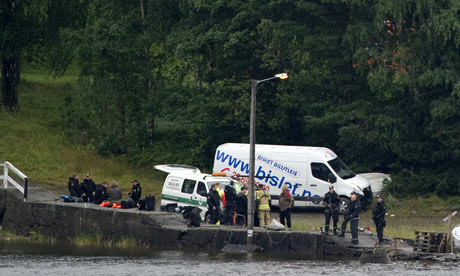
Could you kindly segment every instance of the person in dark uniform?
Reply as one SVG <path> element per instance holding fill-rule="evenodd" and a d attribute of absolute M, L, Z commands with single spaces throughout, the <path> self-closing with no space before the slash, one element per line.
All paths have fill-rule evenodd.
<path fill-rule="evenodd" d="M 334 235 L 337 235 L 338 212 L 338 208 L 340 200 L 338 195 L 334 190 L 333 184 L 329 186 L 329 190 L 330 191 L 325 194 L 323 199 L 323 203 L 326 207 L 325 212 L 324 210 L 325 218 L 325 234 L 329 233 L 330 224 L 330 220 L 332 216 L 333 222 L 333 231 Z"/>
<path fill-rule="evenodd" d="M 236 191 L 234 187 L 234 183 L 232 180 L 229 185 L 226 186 L 224 190 L 225 194 L 226 205 L 225 208 L 225 224 L 228 225 L 233 225 L 233 221 L 234 213 L 236 209 Z"/>
<path fill-rule="evenodd" d="M 353 192 L 351 196 L 351 201 L 347 212 L 344 217 L 344 220 L 342 224 L 340 237 L 344 237 L 346 229 L 347 223 L 350 222 L 350 229 L 352 236 L 352 240 L 350 241 L 354 244 L 358 244 L 359 243 L 358 236 L 358 228 L 360 207 L 360 203 L 357 197 L 356 193 Z"/>
<path fill-rule="evenodd" d="M 96 189 L 94 195 L 93 202 L 96 204 L 100 204 L 104 201 L 108 199 L 108 194 L 107 190 L 108 184 L 105 180 L 102 184 L 102 185 L 100 184 L 96 185 Z"/>
<path fill-rule="evenodd" d="M 383 232 L 384 228 L 386 225 L 385 217 L 386 211 L 384 204 L 383 198 L 379 195 L 377 198 L 377 204 L 372 213 L 373 213 L 373 220 L 376 226 L 377 235 L 378 239 L 378 243 L 381 244 L 383 243 Z"/>
<path fill-rule="evenodd" d="M 79 183 L 78 176 L 76 173 L 69 178 L 68 184 L 68 188 L 70 196 L 79 198 L 80 197 L 81 197 L 82 192 L 82 188 L 80 184 Z"/>
<path fill-rule="evenodd" d="M 93 180 L 92 179 L 91 173 L 87 173 L 86 176 L 86 177 L 82 183 L 83 191 L 82 197 L 83 197 L 84 202 L 93 202 L 93 198 L 96 187 L 96 186 Z"/>
<path fill-rule="evenodd" d="M 243 186 L 241 189 L 241 192 L 237 195 L 236 200 L 236 211 L 239 216 L 237 218 L 237 224 L 240 225 L 245 225 L 247 222 L 248 201 L 247 194 L 247 188 Z"/>
<path fill-rule="evenodd" d="M 132 199 L 137 203 L 140 200 L 142 192 L 140 183 L 135 179 L 131 181 L 132 185 L 132 192 L 129 194 Z"/>
<path fill-rule="evenodd" d="M 215 224 L 219 221 L 220 211 L 220 197 L 217 191 L 217 187 L 216 184 L 213 184 L 207 198 L 208 210 L 209 215 L 210 213 L 210 222 L 211 224 Z"/>

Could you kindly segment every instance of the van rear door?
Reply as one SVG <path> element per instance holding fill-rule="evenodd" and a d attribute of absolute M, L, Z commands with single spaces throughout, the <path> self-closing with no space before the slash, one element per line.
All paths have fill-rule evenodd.
<path fill-rule="evenodd" d="M 198 168 L 191 166 L 187 165 L 175 164 L 165 164 L 163 165 L 156 165 L 152 167 L 154 168 L 167 173 L 178 172 L 183 172 L 200 173 L 200 171 Z"/>

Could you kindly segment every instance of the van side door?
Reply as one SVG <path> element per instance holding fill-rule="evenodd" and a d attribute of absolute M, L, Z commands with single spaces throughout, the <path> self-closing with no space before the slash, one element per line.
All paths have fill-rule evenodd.
<path fill-rule="evenodd" d="M 194 192 L 193 197 L 192 203 L 195 204 L 205 207 L 207 207 L 207 197 L 208 191 L 207 187 L 205 183 L 201 181 L 199 181 Z M 205 194 L 205 196 L 202 195 Z"/>
<path fill-rule="evenodd" d="M 309 184 L 310 188 L 316 192 L 316 194 L 320 195 L 322 197 L 328 192 L 329 184 L 330 186 L 329 179 L 331 173 L 333 175 L 329 168 L 328 169 L 327 165 L 321 162 L 312 162 L 310 163 L 310 167 L 312 178 L 312 179 Z"/>
<path fill-rule="evenodd" d="M 186 203 L 193 204 L 194 190 L 195 192 L 196 183 L 197 181 L 195 180 L 185 179 L 183 183 L 181 191 L 182 195 L 184 198 L 183 202 Z"/>

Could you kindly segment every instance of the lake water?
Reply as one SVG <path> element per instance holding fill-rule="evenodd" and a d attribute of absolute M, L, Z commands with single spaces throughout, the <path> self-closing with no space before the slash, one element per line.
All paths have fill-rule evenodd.
<path fill-rule="evenodd" d="M 228 255 L 221 253 L 212 254 L 208 253 L 169 251 L 154 252 L 149 250 L 129 250 L 78 248 L 67 245 L 41 245 L 0 243 L 0 275 L 14 276 L 19 275 L 43 275 L 50 276 L 73 275 L 83 276 L 90 275 L 108 275 L 112 276 L 135 275 L 208 275 L 212 276 L 223 275 L 344 275 L 444 275 L 460 275 L 460 263 L 414 262 L 394 262 L 389 265 L 373 264 L 360 265 L 358 261 L 330 261 L 298 260 L 286 258 L 278 259 L 273 257 L 268 259 L 256 254 L 251 259 L 244 255 Z"/>

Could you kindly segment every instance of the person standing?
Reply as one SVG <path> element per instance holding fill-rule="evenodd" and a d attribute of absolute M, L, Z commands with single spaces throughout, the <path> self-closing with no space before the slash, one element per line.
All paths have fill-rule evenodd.
<path fill-rule="evenodd" d="M 230 180 L 230 184 L 226 186 L 224 190 L 225 194 L 226 205 L 225 208 L 225 224 L 228 225 L 233 225 L 233 219 L 236 207 L 236 191 L 234 187 L 234 182 Z"/>
<path fill-rule="evenodd" d="M 269 224 L 270 222 L 270 208 L 271 198 L 269 192 L 264 189 L 264 185 L 263 184 L 259 184 L 259 188 L 256 193 L 256 199 L 258 207 L 259 225 L 260 227 L 264 227 L 264 226 Z"/>
<path fill-rule="evenodd" d="M 210 222 L 211 224 L 215 224 L 219 221 L 220 211 L 220 198 L 219 194 L 217 190 L 217 184 L 213 184 L 211 187 L 211 191 L 209 193 L 207 197 L 208 211 L 208 212 L 210 216 Z"/>
<path fill-rule="evenodd" d="M 329 192 L 326 193 L 323 198 L 323 203 L 326 207 L 324 212 L 325 216 L 325 232 L 326 236 L 329 232 L 330 226 L 330 220 L 332 216 L 333 222 L 333 231 L 334 235 L 337 235 L 338 212 L 337 208 L 338 208 L 340 200 L 338 195 L 334 190 L 334 189 L 333 185 L 329 185 Z"/>
<path fill-rule="evenodd" d="M 83 193 L 82 195 L 84 202 L 93 202 L 94 193 L 96 188 L 96 186 L 93 180 L 92 181 L 92 177 L 91 173 L 87 173 L 86 176 L 86 177 L 82 183 Z"/>
<path fill-rule="evenodd" d="M 354 244 L 358 244 L 359 243 L 358 236 L 358 232 L 359 214 L 361 207 L 360 208 L 360 203 L 357 197 L 356 193 L 352 193 L 350 205 L 347 212 L 344 217 L 344 221 L 342 224 L 340 237 L 344 237 L 344 236 L 346 229 L 347 223 L 350 222 L 350 229 L 352 236 L 352 240 L 350 241 Z"/>
<path fill-rule="evenodd" d="M 136 204 L 138 203 L 141 197 L 142 192 L 140 183 L 135 179 L 134 179 L 131 181 L 132 185 L 132 193 L 131 191 L 130 196 L 136 203 Z"/>
<path fill-rule="evenodd" d="M 378 243 L 381 244 L 383 243 L 383 232 L 384 228 L 386 225 L 385 217 L 386 211 L 386 209 L 384 205 L 383 197 L 379 195 L 377 198 L 377 204 L 372 213 L 373 213 L 373 220 L 376 226 L 377 235 L 378 239 Z"/>
<path fill-rule="evenodd" d="M 241 192 L 237 194 L 236 202 L 237 202 L 236 206 L 236 211 L 239 216 L 237 216 L 237 224 L 240 225 L 246 225 L 247 219 L 248 206 L 247 189 L 244 185 L 241 189 Z"/>
<path fill-rule="evenodd" d="M 288 229 L 291 229 L 291 211 L 290 211 L 294 204 L 294 198 L 290 193 L 287 185 L 283 185 L 282 187 L 282 191 L 279 198 L 280 218 L 280 222 L 285 226 L 286 226 L 285 222 L 286 220 L 287 224 Z"/>

